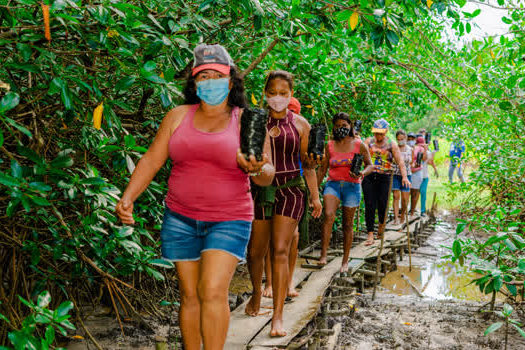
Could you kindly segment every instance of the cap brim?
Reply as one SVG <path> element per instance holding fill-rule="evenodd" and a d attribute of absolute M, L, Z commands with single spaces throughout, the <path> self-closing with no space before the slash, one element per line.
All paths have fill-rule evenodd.
<path fill-rule="evenodd" d="M 386 133 L 387 131 L 387 129 L 384 129 L 372 128 L 372 133 Z"/>
<path fill-rule="evenodd" d="M 194 76 L 200 72 L 204 70 L 214 70 L 219 72 L 223 74 L 229 75 L 230 73 L 231 67 L 227 65 L 219 64 L 215 63 L 211 63 L 209 64 L 204 64 L 199 66 L 192 69 L 192 76 Z"/>

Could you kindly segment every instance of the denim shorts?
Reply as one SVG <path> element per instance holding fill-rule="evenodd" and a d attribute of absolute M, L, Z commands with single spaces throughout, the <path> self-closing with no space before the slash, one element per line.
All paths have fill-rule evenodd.
<path fill-rule="evenodd" d="M 394 175 L 393 177 L 392 188 L 393 192 L 395 190 L 403 192 L 410 192 L 410 188 L 402 185 L 402 176 L 400 175 Z M 409 175 L 407 177 L 410 182 L 412 181 L 412 177 L 413 176 Z"/>
<path fill-rule="evenodd" d="M 361 184 L 344 181 L 327 181 L 324 191 L 323 195 L 332 195 L 338 198 L 342 203 L 344 207 L 350 207 L 348 208 L 358 207 L 361 199 Z"/>
<path fill-rule="evenodd" d="M 246 256 L 246 252 L 251 232 L 251 227 L 252 223 L 249 221 L 233 221 L 215 222 L 199 221 L 179 214 L 166 207 L 160 234 L 162 243 L 161 247 L 162 257 L 167 260 L 174 261 L 196 261 L 200 259 L 202 252 L 209 250 L 219 250 L 227 252 L 240 260 L 244 260 Z"/>

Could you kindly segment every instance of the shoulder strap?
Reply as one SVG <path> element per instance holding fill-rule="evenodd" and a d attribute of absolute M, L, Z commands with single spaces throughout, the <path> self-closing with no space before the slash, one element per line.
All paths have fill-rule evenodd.
<path fill-rule="evenodd" d="M 331 141 L 328 141 L 328 146 L 329 156 L 330 158 L 333 153 L 333 145 L 334 141 L 333 140 L 329 140 Z"/>

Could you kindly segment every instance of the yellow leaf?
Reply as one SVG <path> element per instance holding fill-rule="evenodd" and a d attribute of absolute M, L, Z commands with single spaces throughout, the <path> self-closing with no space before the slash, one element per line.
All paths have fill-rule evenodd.
<path fill-rule="evenodd" d="M 397 91 L 392 91 L 391 94 L 395 94 L 398 95 L 401 93 Z"/>
<path fill-rule="evenodd" d="M 404 325 L 408 325 L 409 326 L 413 324 L 409 322 L 405 322 Z"/>
<path fill-rule="evenodd" d="M 318 96 L 320 96 L 321 95 L 321 91 L 319 91 Z"/>
<path fill-rule="evenodd" d="M 95 109 L 93 113 L 93 125 L 98 131 L 101 127 L 101 125 L 103 110 L 103 102 L 101 102 Z"/>
<path fill-rule="evenodd" d="M 376 82 L 376 77 L 374 73 L 372 76 L 374 82 L 375 80 Z"/>
<path fill-rule="evenodd" d="M 315 109 L 313 109 L 312 107 L 312 113 L 311 113 L 313 117 L 316 113 Z"/>
<path fill-rule="evenodd" d="M 344 64 L 344 61 L 343 60 L 339 58 L 338 61 L 339 63 Z"/>
<path fill-rule="evenodd" d="M 482 64 L 483 62 L 482 57 L 479 55 L 478 55 L 476 60 L 478 64 Z"/>
<path fill-rule="evenodd" d="M 349 22 L 351 30 L 354 30 L 357 26 L 359 18 L 359 14 L 357 12 L 353 12 L 349 20 Z"/>
<path fill-rule="evenodd" d="M 252 93 L 251 97 L 251 101 L 253 105 L 257 105 L 258 102 L 253 93 Z"/>
<path fill-rule="evenodd" d="M 346 86 L 344 85 L 340 85 L 341 88 L 344 88 Z"/>
<path fill-rule="evenodd" d="M 492 49 L 491 48 L 490 53 L 492 58 L 495 59 L 495 55 Z"/>
<path fill-rule="evenodd" d="M 164 79 L 164 74 L 165 73 L 161 72 L 160 77 Z"/>
<path fill-rule="evenodd" d="M 515 65 L 514 61 L 511 61 L 511 63 L 514 67 Z"/>
<path fill-rule="evenodd" d="M 304 107 L 309 108 L 313 108 L 313 106 L 311 105 L 307 105 Z"/>
<path fill-rule="evenodd" d="M 85 339 L 84 338 L 84 337 L 79 335 L 75 335 L 71 337 L 74 339 L 81 340 Z"/>
<path fill-rule="evenodd" d="M 427 5 L 429 9 L 430 9 L 433 3 L 433 1 L 431 0 L 427 0 Z"/>
<path fill-rule="evenodd" d="M 388 25 L 387 24 L 387 19 L 384 17 L 382 18 L 384 26 Z"/>
<path fill-rule="evenodd" d="M 411 102 L 413 101 L 409 101 L 409 105 L 410 107 L 414 107 L 413 103 Z"/>
<path fill-rule="evenodd" d="M 112 37 L 119 36 L 119 33 L 115 30 L 109 30 L 107 36 L 111 38 Z"/>

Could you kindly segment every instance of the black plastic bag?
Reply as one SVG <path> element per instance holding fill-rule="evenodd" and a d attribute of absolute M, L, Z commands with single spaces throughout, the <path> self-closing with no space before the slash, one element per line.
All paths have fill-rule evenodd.
<path fill-rule="evenodd" d="M 425 136 L 425 142 L 426 144 L 430 144 L 431 139 L 431 135 L 430 133 L 426 133 Z"/>
<path fill-rule="evenodd" d="M 435 151 L 439 151 L 439 143 L 437 139 L 434 139 L 433 142 L 434 147 Z"/>
<path fill-rule="evenodd" d="M 356 134 L 361 132 L 362 124 L 362 120 L 356 120 L 354 124 L 353 130 L 354 128 L 354 133 Z"/>
<path fill-rule="evenodd" d="M 423 152 L 419 152 L 416 157 L 416 167 L 420 167 L 422 163 L 423 157 L 424 156 Z"/>
<path fill-rule="evenodd" d="M 308 155 L 313 154 L 322 158 L 324 155 L 324 146 L 325 138 L 327 130 L 325 124 L 315 124 L 311 129 L 309 137 L 308 150 Z"/>
<path fill-rule="evenodd" d="M 268 119 L 268 112 L 264 109 L 252 108 L 254 109 L 245 109 L 242 116 L 241 121 L 240 137 L 241 151 L 248 161 L 249 155 L 254 155 L 258 162 L 262 160 L 263 149 L 267 131 L 266 127 Z"/>
<path fill-rule="evenodd" d="M 355 154 L 352 160 L 351 166 L 350 169 L 351 175 L 360 175 L 364 157 L 360 154 Z"/>

